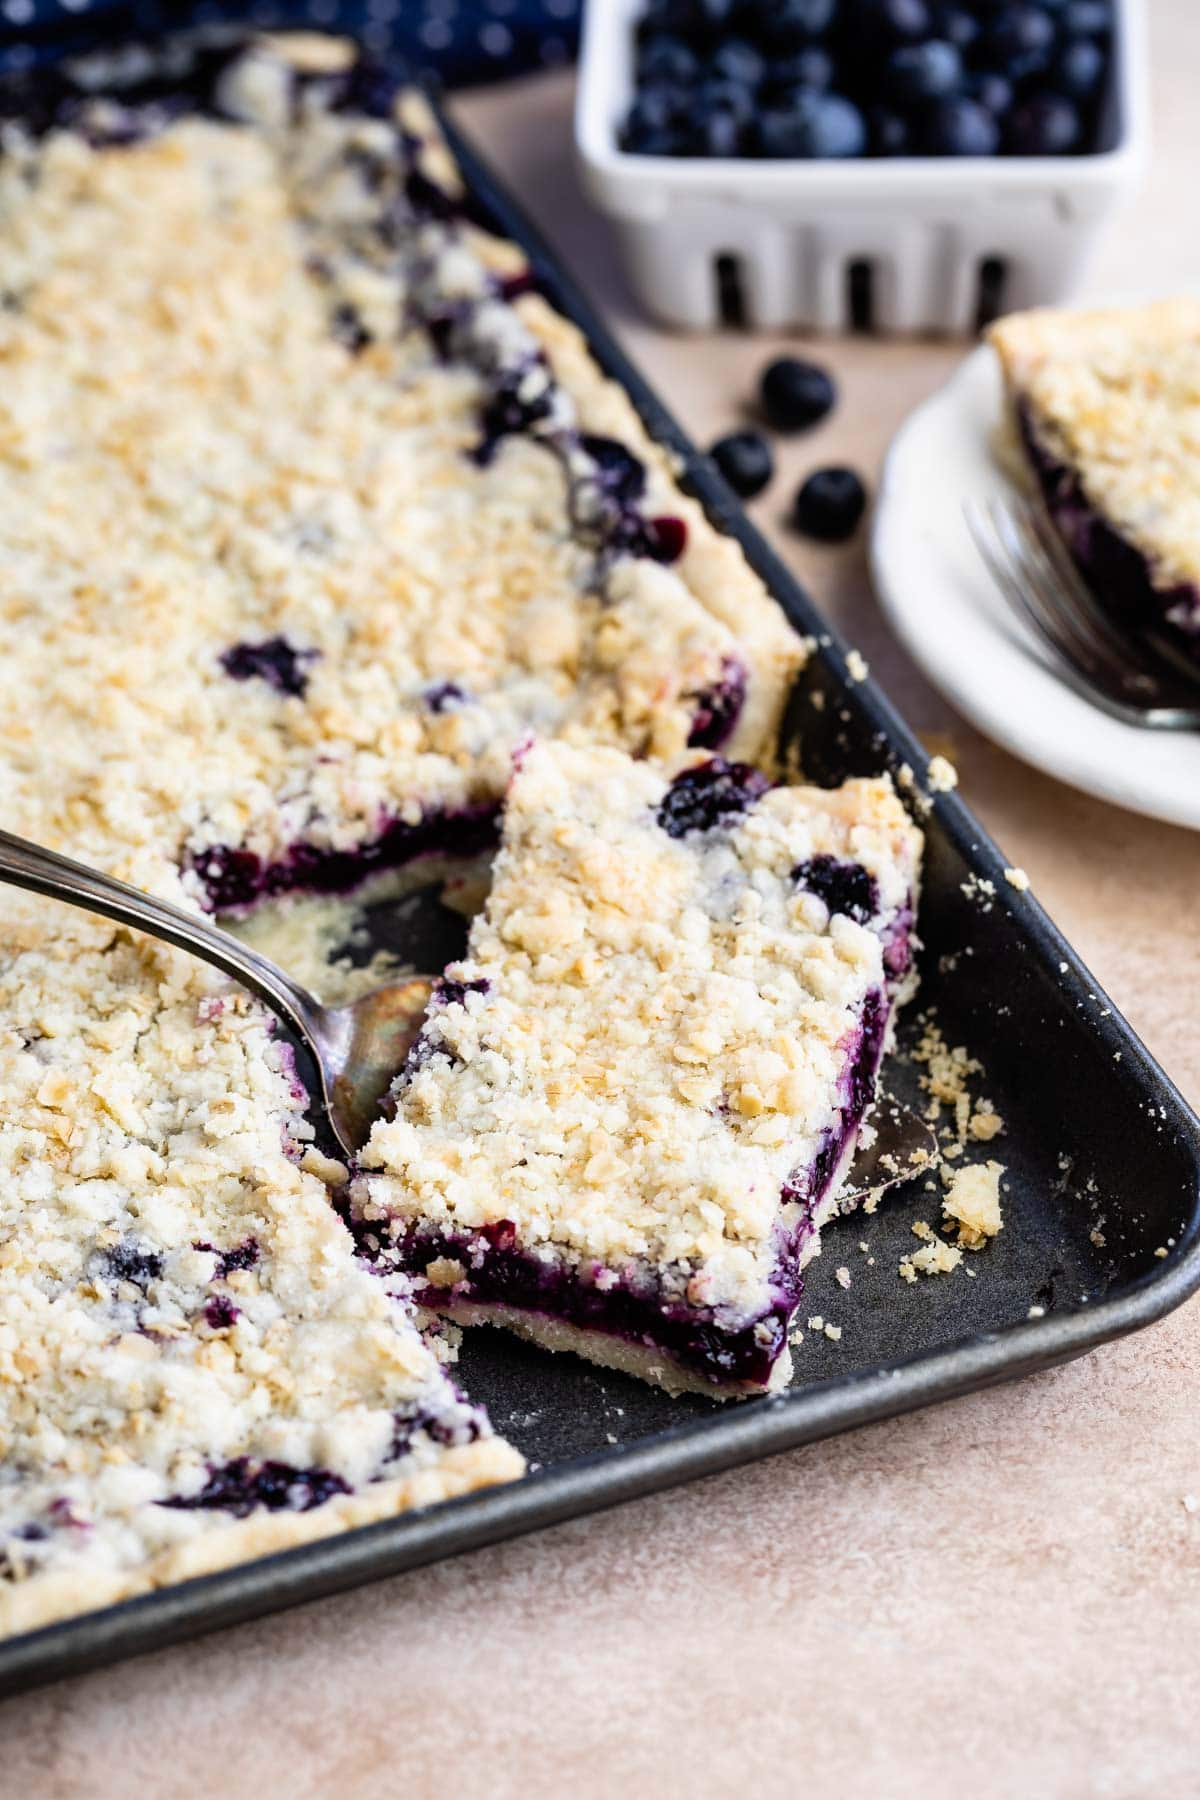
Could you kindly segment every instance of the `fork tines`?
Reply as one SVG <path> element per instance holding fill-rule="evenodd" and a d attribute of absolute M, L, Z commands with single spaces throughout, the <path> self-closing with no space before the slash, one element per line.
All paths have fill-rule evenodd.
<path fill-rule="evenodd" d="M 1200 729 L 1200 683 L 1161 666 L 1151 651 L 1123 632 L 1102 612 L 1052 525 L 1037 506 L 1021 498 L 995 496 L 965 503 L 964 512 L 971 535 L 986 565 L 1008 602 L 1052 653 L 1057 671 L 1088 699 L 1118 719 L 1137 725 L 1173 729 Z"/>

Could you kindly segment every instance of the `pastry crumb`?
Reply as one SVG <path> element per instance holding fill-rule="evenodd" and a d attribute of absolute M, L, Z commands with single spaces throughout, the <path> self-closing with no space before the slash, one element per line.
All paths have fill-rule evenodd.
<path fill-rule="evenodd" d="M 826 1323 L 823 1329 L 824 1335 L 828 1340 L 836 1342 L 842 1338 L 843 1332 L 842 1327 L 830 1323 Z"/>
<path fill-rule="evenodd" d="M 1027 1312 L 1027 1319 L 1032 1320 L 1042 1319 L 1045 1315 L 1045 1308 L 1040 1305 L 1032 1305 Z"/>
<path fill-rule="evenodd" d="M 1028 891 L 1031 883 L 1025 869 L 1018 867 L 1005 867 L 1004 872 L 1005 880 L 1016 890 L 1022 892 Z"/>
<path fill-rule="evenodd" d="M 815 1315 L 808 1318 L 807 1323 L 808 1329 L 818 1333 L 824 1330 L 824 1320 L 822 1315 Z"/>
<path fill-rule="evenodd" d="M 942 1201 L 943 1214 L 958 1226 L 957 1241 L 962 1248 L 979 1250 L 1003 1228 L 1000 1194 L 1000 1182 L 1005 1172 L 1004 1165 L 993 1160 L 982 1164 L 968 1165 L 952 1173 L 948 1190 Z"/>
<path fill-rule="evenodd" d="M 836 1269 L 835 1274 L 835 1278 L 841 1288 L 845 1289 L 849 1289 L 851 1285 L 851 1277 L 849 1269 L 843 1266 Z"/>
<path fill-rule="evenodd" d="M 864 681 L 869 677 L 869 666 L 867 662 L 857 649 L 851 649 L 846 658 L 846 670 L 850 680 L 856 683 Z"/>
<path fill-rule="evenodd" d="M 945 757 L 939 754 L 931 758 L 927 767 L 926 776 L 927 787 L 932 792 L 951 792 L 958 786 L 958 773 L 953 764 Z"/>
<path fill-rule="evenodd" d="M 926 1227 L 930 1240 L 919 1249 L 902 1258 L 899 1264 L 899 1274 L 909 1284 L 915 1283 L 920 1275 L 931 1276 L 951 1273 L 962 1262 L 963 1254 L 961 1249 L 944 1241 Z"/>
<path fill-rule="evenodd" d="M 1181 1503 L 1185 1511 L 1191 1514 L 1200 1510 L 1200 1499 L 1195 1494 L 1189 1493 L 1181 1496 Z"/>

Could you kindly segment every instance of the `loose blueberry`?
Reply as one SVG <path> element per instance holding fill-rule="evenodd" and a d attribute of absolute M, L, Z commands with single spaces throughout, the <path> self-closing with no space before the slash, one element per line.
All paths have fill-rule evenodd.
<path fill-rule="evenodd" d="M 997 119 L 1009 112 L 1014 100 L 1013 84 L 1001 73 L 987 71 L 969 78 L 965 95 L 983 107 Z"/>
<path fill-rule="evenodd" d="M 837 391 L 832 378 L 825 369 L 816 364 L 792 357 L 785 357 L 773 361 L 764 372 L 760 384 L 760 397 L 766 417 L 774 429 L 786 434 L 810 428 L 826 417 L 836 403 Z"/>
<path fill-rule="evenodd" d="M 822 37 L 834 20 L 837 0 L 775 0 L 772 5 L 769 0 L 760 10 L 761 23 L 759 28 L 765 41 L 770 48 L 784 51 L 797 48 Z"/>
<path fill-rule="evenodd" d="M 829 854 L 819 854 L 793 869 L 792 878 L 798 886 L 822 900 L 831 914 L 845 915 L 860 923 L 866 924 L 878 910 L 878 891 L 875 881 L 864 867 L 856 862 L 842 861 Z"/>
<path fill-rule="evenodd" d="M 734 111 L 723 107 L 702 112 L 686 136 L 687 148 L 693 155 L 712 158 L 730 158 L 738 156 L 743 146 L 743 124 Z"/>
<path fill-rule="evenodd" d="M 1066 44 L 1053 65 L 1053 83 L 1060 91 L 1074 99 L 1087 99 L 1096 92 L 1104 76 L 1108 60 L 1099 45 L 1090 39 L 1080 38 Z"/>
<path fill-rule="evenodd" d="M 719 46 L 708 61 L 708 73 L 712 76 L 744 88 L 755 89 L 763 79 L 766 67 L 765 61 L 760 51 L 743 39 L 730 39 Z"/>
<path fill-rule="evenodd" d="M 935 21 L 936 35 L 952 44 L 961 52 L 967 50 L 979 37 L 981 26 L 979 20 L 963 6 L 947 6 L 940 10 Z"/>
<path fill-rule="evenodd" d="M 853 9 L 851 27 L 862 41 L 873 43 L 883 39 L 894 43 L 922 40 L 932 35 L 933 21 L 927 0 L 858 0 L 858 5 Z"/>
<path fill-rule="evenodd" d="M 1063 10 L 1061 23 L 1063 31 L 1070 36 L 1104 36 L 1112 31 L 1113 19 L 1111 0 L 1070 0 Z"/>
<path fill-rule="evenodd" d="M 1076 107 L 1068 98 L 1047 92 L 1032 94 L 1016 106 L 1008 118 L 1002 145 L 1008 154 L 1020 156 L 1056 156 L 1070 153 L 1078 147 L 1082 131 L 1080 116 Z"/>
<path fill-rule="evenodd" d="M 885 157 L 905 156 L 912 153 L 914 145 L 911 127 L 905 117 L 886 108 L 876 107 L 868 116 L 871 153 L 876 156 Z"/>
<path fill-rule="evenodd" d="M 645 40 L 638 53 L 637 68 L 639 82 L 648 86 L 661 82 L 684 88 L 697 78 L 700 66 L 699 59 L 689 45 L 681 39 L 667 34 L 663 34 Z"/>
<path fill-rule="evenodd" d="M 731 433 L 716 441 L 711 447 L 710 454 L 728 484 L 741 498 L 753 498 L 769 484 L 774 472 L 774 460 L 770 446 L 759 433 L 747 430 Z"/>
<path fill-rule="evenodd" d="M 648 139 L 659 139 L 665 134 L 673 133 L 686 112 L 687 100 L 681 89 L 656 87 L 646 89 L 639 93 L 630 108 L 621 131 L 621 146 L 637 153 L 646 153 L 643 147 Z"/>
<path fill-rule="evenodd" d="M 817 45 L 810 45 L 792 54 L 776 60 L 769 65 L 766 72 L 766 84 L 772 93 L 801 88 L 814 92 L 825 92 L 832 86 L 835 70 L 834 60 L 828 51 Z"/>
<path fill-rule="evenodd" d="M 931 39 L 922 43 L 901 46 L 893 52 L 886 66 L 886 76 L 889 93 L 903 104 L 913 104 L 945 97 L 953 93 L 961 84 L 963 72 L 960 53 L 953 45 L 943 40 Z"/>
<path fill-rule="evenodd" d="M 849 468 L 830 467 L 817 470 L 806 479 L 796 495 L 793 510 L 793 523 L 800 533 L 825 542 L 840 542 L 852 537 L 860 522 L 866 506 L 865 489 L 859 476 Z"/>
<path fill-rule="evenodd" d="M 718 112 L 731 114 L 740 126 L 745 126 L 753 119 L 757 106 L 754 89 L 714 76 L 703 81 L 695 91 L 690 107 L 689 123 L 693 131 L 703 124 L 708 114 Z"/>
<path fill-rule="evenodd" d="M 931 155 L 949 157 L 994 155 L 999 147 L 1000 133 L 995 115 L 977 100 L 955 97 L 941 100 L 934 105 L 923 123 L 920 147 Z"/>
<path fill-rule="evenodd" d="M 980 54 L 987 57 L 1000 66 L 1031 51 L 1045 51 L 1052 46 L 1055 36 L 1054 22 L 1040 5 L 1017 4 L 1004 7 L 985 27 L 980 42 Z"/>
<path fill-rule="evenodd" d="M 627 124 L 622 130 L 620 140 L 621 148 L 633 155 L 674 157 L 687 154 L 687 143 L 685 134 L 673 127 L 660 130 L 631 129 Z"/>
<path fill-rule="evenodd" d="M 674 779 L 659 805 L 656 816 L 658 824 L 672 837 L 677 839 L 718 828 L 728 820 L 749 810 L 771 784 L 760 772 L 745 764 L 729 763 L 718 756 L 709 761 L 684 771 Z"/>

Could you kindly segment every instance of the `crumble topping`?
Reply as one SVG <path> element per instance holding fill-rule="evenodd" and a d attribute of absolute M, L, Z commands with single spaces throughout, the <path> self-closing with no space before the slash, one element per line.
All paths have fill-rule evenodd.
<path fill-rule="evenodd" d="M 546 744 L 525 753 L 512 783 L 490 899 L 472 928 L 469 958 L 448 971 L 445 1004 L 434 1004 L 411 1068 L 396 1087 L 396 1118 L 377 1124 L 362 1161 L 372 1173 L 357 1188 L 359 1215 L 386 1239 L 410 1232 L 511 1233 L 521 1248 L 605 1282 L 649 1264 L 676 1295 L 744 1322 L 763 1309 L 773 1286 L 781 1222 L 795 1222 L 808 1175 L 838 1128 L 865 1007 L 908 977 L 888 975 L 898 930 L 906 942 L 921 839 L 885 779 L 852 781 L 836 791 L 767 787 L 749 771 L 693 761 L 673 779 L 614 750 Z M 871 883 L 873 905 L 861 910 L 859 876 Z"/>
<path fill-rule="evenodd" d="M 382 824 L 499 800 L 513 747 L 531 728 L 671 756 L 704 730 L 742 754 L 768 755 L 783 683 L 804 653 L 732 544 L 694 581 L 711 539 L 664 469 L 593 433 L 616 406 L 584 352 L 536 296 L 508 304 L 481 254 L 482 234 L 423 215 L 405 200 L 403 141 L 389 121 L 324 111 L 319 91 L 285 106 L 288 65 L 263 45 L 234 62 L 218 89 L 231 118 L 184 118 L 140 142 L 95 148 L 68 130 L 33 141 L 7 126 L 0 170 L 0 246 L 11 303 L 0 316 L 0 693 L 20 729 L 6 733 L 15 827 L 110 866 L 115 856 L 190 865 L 197 895 L 213 871 L 206 854 L 230 846 L 275 866 L 299 843 L 347 848 L 378 835 Z M 634 528 L 662 507 L 696 543 L 674 568 Z M 613 500 L 621 481 L 639 486 L 637 507 Z"/>
<path fill-rule="evenodd" d="M 350 853 L 326 869 L 357 876 L 356 851 L 440 816 L 487 822 L 529 730 L 674 756 L 694 740 L 769 760 L 785 686 L 805 654 L 732 542 L 714 533 L 574 331 L 535 295 L 505 297 L 522 255 L 441 209 L 460 184 L 422 103 L 402 96 L 394 119 L 337 103 L 326 76 L 357 75 L 354 49 L 309 36 L 233 53 L 210 111 L 193 117 L 104 97 L 79 103 L 77 129 L 0 123 L 0 773 L 4 824 L 186 906 L 274 891 L 247 868 L 303 885 L 315 848 Z M 521 1460 L 456 1393 L 444 1372 L 450 1330 L 422 1335 L 407 1281 L 365 1267 L 326 1190 L 347 1172 L 308 1141 L 304 1094 L 263 1010 L 192 960 L 105 923 L 3 890 L 0 1011 L 0 1631 L 13 1630 L 520 1473 Z"/>
<path fill-rule="evenodd" d="M 44 905 L 5 893 L 5 954 L 0 971 L 0 1363 L 0 1633 L 312 1534 L 301 1515 L 327 1500 L 325 1530 L 520 1473 L 521 1461 L 453 1391 L 434 1345 L 416 1331 L 401 1283 L 388 1289 L 355 1258 L 349 1234 L 331 1209 L 288 1053 L 251 999 L 182 953 L 57 906 L 48 936 Z M 203 1497 L 220 1479 L 227 1506 Z"/>
<path fill-rule="evenodd" d="M 1200 487 L 1195 470 L 1200 434 L 1200 301 L 1184 296 L 1138 307 L 1079 312 L 1047 308 L 1010 316 L 991 327 L 990 338 L 998 353 L 1014 404 L 1024 409 L 1047 455 L 1076 474 L 1088 503 L 1148 560 L 1156 588 L 1200 583 Z"/>

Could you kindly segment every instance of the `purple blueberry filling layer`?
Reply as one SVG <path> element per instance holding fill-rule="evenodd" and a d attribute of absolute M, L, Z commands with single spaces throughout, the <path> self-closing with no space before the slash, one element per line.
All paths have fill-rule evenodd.
<path fill-rule="evenodd" d="M 202 883 L 209 911 L 234 911 L 287 892 L 348 893 L 376 874 L 430 854 L 473 856 L 494 846 L 498 835 L 498 809 L 492 805 L 479 805 L 456 812 L 430 812 L 414 825 L 402 819 L 390 819 L 374 839 L 347 849 L 302 842 L 293 845 L 284 858 L 272 864 L 246 848 L 218 844 L 188 858 L 188 865 Z"/>
<path fill-rule="evenodd" d="M 192 1496 L 174 1496 L 159 1503 L 165 1507 L 180 1510 L 221 1510 L 243 1519 L 258 1507 L 273 1511 L 308 1511 L 336 1496 L 351 1492 L 346 1482 L 331 1471 L 319 1469 L 299 1469 L 283 1463 L 239 1457 L 223 1465 L 211 1467 L 205 1486 Z"/>
<path fill-rule="evenodd" d="M 580 1266 L 545 1261 L 519 1246 L 514 1224 L 502 1220 L 471 1234 L 414 1227 L 395 1238 L 387 1221 L 349 1220 L 362 1255 L 382 1268 L 398 1265 L 417 1277 L 416 1299 L 435 1307 L 446 1305 L 447 1291 L 420 1283 L 427 1265 L 440 1257 L 460 1262 L 469 1273 L 452 1297 L 472 1306 L 504 1306 L 664 1352 L 679 1366 L 716 1386 L 739 1384 L 764 1388 L 786 1345 L 788 1323 L 803 1292 L 798 1256 L 815 1228 L 814 1220 L 871 1100 L 889 1018 L 888 998 L 877 990 L 868 996 L 846 1052 L 848 1058 L 842 1109 L 837 1124 L 828 1131 L 812 1164 L 789 1177 L 781 1192 L 782 1201 L 797 1208 L 794 1222 L 778 1238 L 770 1301 L 754 1318 L 733 1323 L 720 1309 L 693 1305 L 670 1292 L 662 1274 L 645 1266 L 617 1275 L 598 1264 Z M 671 1271 L 672 1290 L 685 1286 L 688 1270 Z"/>
<path fill-rule="evenodd" d="M 1024 448 L 1037 477 L 1045 506 L 1091 593 L 1122 629 L 1135 633 L 1153 629 L 1163 631 L 1174 647 L 1195 662 L 1200 663 L 1200 587 L 1186 582 L 1165 588 L 1156 585 L 1148 558 L 1098 514 L 1085 495 L 1079 476 L 1068 466 L 1051 457 L 1040 442 L 1028 409 L 1020 408 L 1019 423 Z"/>

